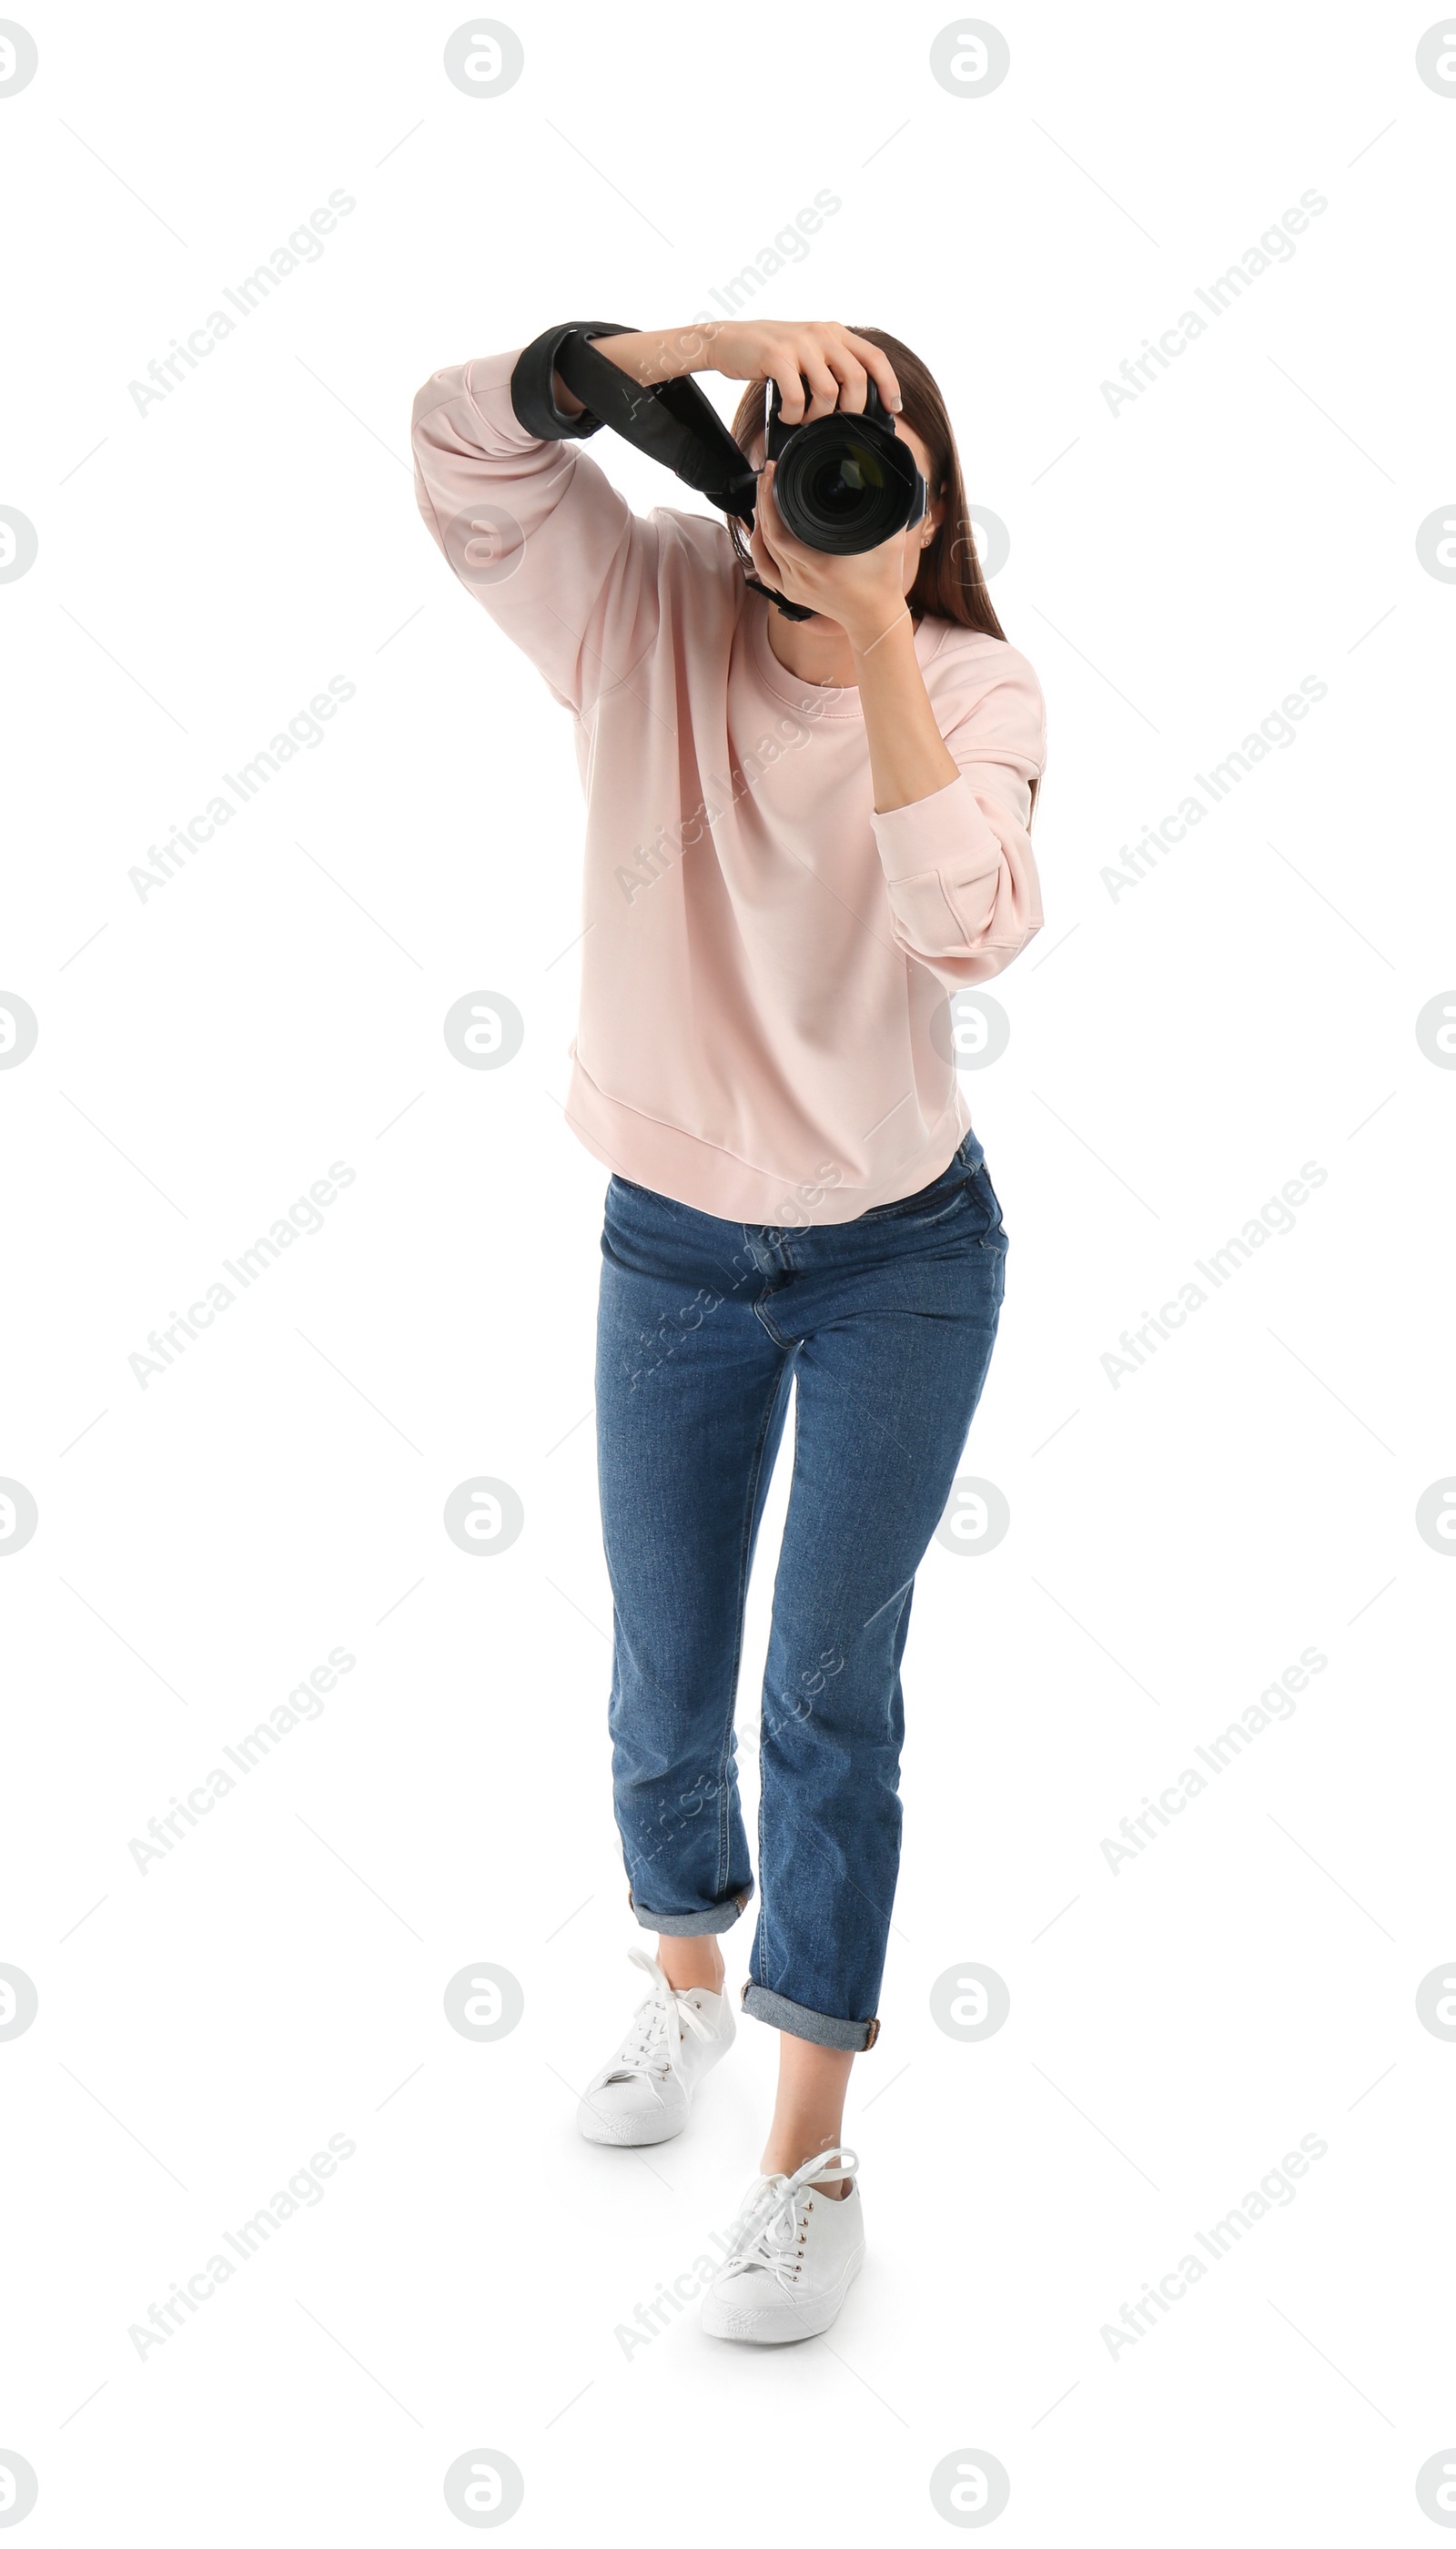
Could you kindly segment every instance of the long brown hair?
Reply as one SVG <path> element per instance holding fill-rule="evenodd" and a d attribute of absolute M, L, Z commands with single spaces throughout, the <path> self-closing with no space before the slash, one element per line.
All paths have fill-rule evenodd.
<path fill-rule="evenodd" d="M 1005 641 L 1005 634 L 991 600 L 972 531 L 953 427 L 939 387 L 923 362 L 898 338 L 874 327 L 851 330 L 881 349 L 891 360 L 904 402 L 898 416 L 924 441 L 929 457 L 928 505 L 944 499 L 943 519 L 920 557 L 916 579 L 908 598 L 912 617 L 918 621 L 928 612 Z M 765 382 L 750 382 L 740 398 L 730 430 L 746 457 L 762 428 Z M 736 520 L 728 524 L 741 563 L 750 566 Z"/>

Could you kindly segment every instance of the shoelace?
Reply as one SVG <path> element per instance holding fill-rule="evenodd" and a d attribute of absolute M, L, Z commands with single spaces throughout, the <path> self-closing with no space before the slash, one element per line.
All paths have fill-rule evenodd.
<path fill-rule="evenodd" d="M 652 1996 L 640 2006 L 631 2030 L 603 2085 L 646 2071 L 667 2071 L 682 2076 L 682 2029 L 689 2029 L 703 2039 L 712 2041 L 713 2030 L 684 1995 L 674 1993 L 657 1961 L 644 1948 L 629 1949 L 630 1959 L 647 1972 L 653 1983 Z"/>
<path fill-rule="evenodd" d="M 808 2188 L 858 2174 L 858 2154 L 844 2146 L 811 2159 L 790 2177 L 781 2174 L 762 2180 L 752 2195 L 735 2234 L 733 2246 L 721 2269 L 720 2283 L 757 2272 L 771 2272 L 782 2290 L 791 2291 L 799 2273 L 801 2252 L 806 2234 L 798 2207 Z"/>

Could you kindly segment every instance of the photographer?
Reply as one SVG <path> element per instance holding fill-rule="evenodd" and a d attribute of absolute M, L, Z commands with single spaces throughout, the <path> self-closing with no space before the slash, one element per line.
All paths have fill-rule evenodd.
<path fill-rule="evenodd" d="M 414 435 L 421 511 L 451 567 L 570 711 L 587 803 L 581 1006 L 567 1116 L 608 1168 L 598 1353 L 599 1476 L 617 1638 L 610 1709 L 616 1806 L 635 1921 L 658 1938 L 649 1998 L 581 2100 L 580 2128 L 594 2140 L 646 2145 L 682 2130 L 697 2084 L 734 2035 L 720 1940 L 744 1911 L 754 1884 L 737 1794 L 733 1717 L 745 1596 L 756 1532 L 795 1380 L 795 1451 L 762 1703 L 759 1912 L 742 2006 L 780 2030 L 779 2101 L 731 2248 L 702 2307 L 711 2333 L 772 2343 L 829 2327 L 864 2252 L 856 2157 L 838 2139 L 852 2058 L 872 2043 L 900 1847 L 901 1668 L 916 1570 L 946 1504 L 995 1343 L 1007 1246 L 999 1204 L 956 1079 L 946 996 L 1006 968 L 1042 922 L 1028 828 L 1045 750 L 1042 700 L 1032 669 L 1005 640 L 980 573 L 950 421 L 930 373 L 893 336 L 830 323 L 764 322 L 596 336 L 595 348 L 647 395 L 703 369 L 747 384 L 731 432 L 758 479 L 752 533 L 691 511 L 633 515 L 580 442 L 597 422 L 559 373 L 531 397 L 521 348 L 435 374 L 416 400 Z M 871 381 L 923 482 L 923 505 L 894 536 L 844 555 L 808 543 L 785 524 L 764 451 L 764 384 L 777 383 L 783 428 L 864 411 Z"/>

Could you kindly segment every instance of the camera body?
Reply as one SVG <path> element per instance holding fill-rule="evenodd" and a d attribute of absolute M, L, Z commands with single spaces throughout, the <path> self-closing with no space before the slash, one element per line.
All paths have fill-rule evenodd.
<path fill-rule="evenodd" d="M 900 438 L 871 379 L 863 413 L 840 409 L 804 425 L 785 424 L 777 381 L 766 384 L 764 421 L 765 458 L 777 462 L 773 495 L 786 526 L 807 545 L 827 554 L 851 555 L 869 551 L 923 519 L 928 492 L 908 445 Z"/>

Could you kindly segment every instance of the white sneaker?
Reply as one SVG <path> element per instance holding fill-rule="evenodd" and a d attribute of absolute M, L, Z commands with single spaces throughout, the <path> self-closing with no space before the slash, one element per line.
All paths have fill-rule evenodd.
<path fill-rule="evenodd" d="M 858 2174 L 857 2154 L 840 2147 L 808 2162 L 793 2175 L 762 2178 L 750 2189 L 740 2212 L 734 2244 L 705 2295 L 701 2317 L 706 2334 L 759 2343 L 791 2342 L 825 2331 L 833 2322 L 864 2257 L 862 2211 L 857 2182 L 842 2200 L 814 2196 L 814 2187 Z"/>
<path fill-rule="evenodd" d="M 679 2134 L 685 2125 L 697 2085 L 731 2043 L 737 2030 L 728 1997 L 699 1986 L 673 1991 L 656 1959 L 640 1947 L 628 1953 L 653 1980 L 654 1990 L 642 2004 L 619 2050 L 587 2086 L 578 2109 L 578 2127 L 585 2137 L 596 2142 L 631 2146 L 658 2143 Z"/>

